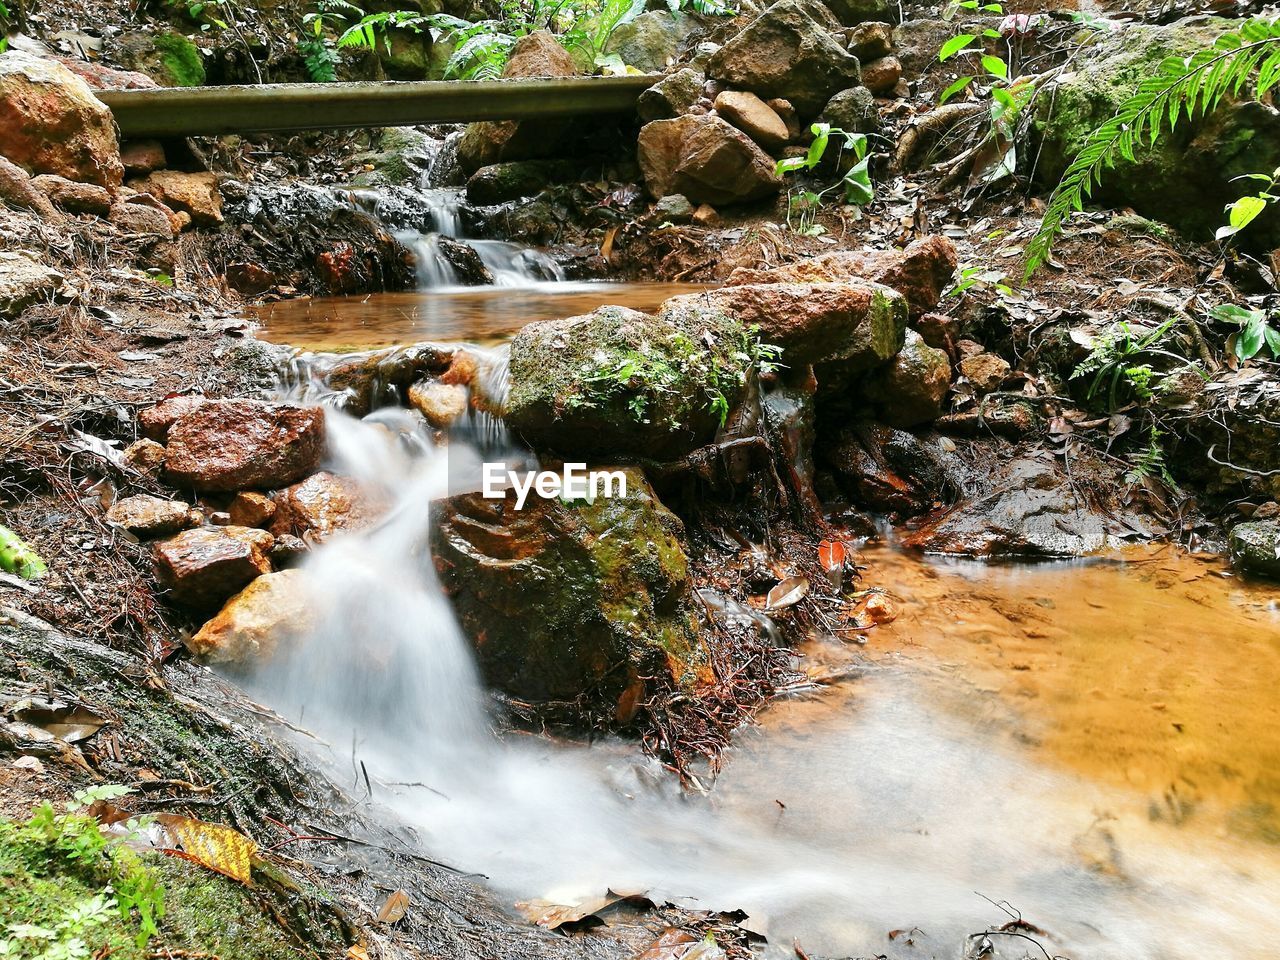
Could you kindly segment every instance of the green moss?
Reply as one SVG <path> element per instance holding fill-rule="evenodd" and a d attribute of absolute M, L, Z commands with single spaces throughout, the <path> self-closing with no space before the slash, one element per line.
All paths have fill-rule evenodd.
<path fill-rule="evenodd" d="M 177 33 L 164 33 L 156 36 L 153 41 L 161 63 L 168 75 L 173 86 L 186 87 L 205 85 L 206 75 L 201 54 L 198 47 L 186 37 Z"/>

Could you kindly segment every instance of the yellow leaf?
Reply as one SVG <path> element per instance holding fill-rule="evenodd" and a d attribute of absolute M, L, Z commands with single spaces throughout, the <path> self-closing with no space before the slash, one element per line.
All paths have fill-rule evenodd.
<path fill-rule="evenodd" d="M 165 852 L 178 854 L 207 868 L 223 874 L 247 885 L 251 883 L 251 863 L 257 847 L 254 841 L 230 827 L 172 814 L 161 814 L 154 819 L 164 832 Z"/>

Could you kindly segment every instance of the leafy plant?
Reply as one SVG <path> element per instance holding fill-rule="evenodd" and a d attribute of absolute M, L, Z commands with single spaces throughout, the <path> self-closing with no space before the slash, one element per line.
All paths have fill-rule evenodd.
<path fill-rule="evenodd" d="M 0 53 L 2 53 L 8 48 L 8 39 L 7 34 L 11 26 L 12 16 L 8 7 L 2 0 L 0 0 Z"/>
<path fill-rule="evenodd" d="M 1228 240 L 1244 229 L 1258 217 L 1269 205 L 1280 197 L 1273 192 L 1280 177 L 1280 167 L 1269 176 L 1262 174 L 1249 174 L 1232 180 L 1246 179 L 1262 182 L 1267 185 L 1257 193 L 1244 195 L 1226 206 L 1229 221 L 1215 232 L 1215 239 Z"/>
<path fill-rule="evenodd" d="M 1138 150 L 1153 147 L 1166 130 L 1172 131 L 1182 119 L 1189 121 L 1214 110 L 1226 96 L 1239 96 L 1251 86 L 1252 97 L 1261 100 L 1280 80 L 1280 20 L 1258 17 L 1247 20 L 1239 30 L 1223 33 L 1210 49 L 1199 51 L 1188 57 L 1167 56 L 1155 75 L 1142 79 L 1136 93 L 1122 104 L 1115 116 L 1090 133 L 1052 194 L 1038 232 L 1029 244 L 1026 273 L 1028 277 L 1048 259 L 1053 244 L 1062 231 L 1067 217 L 1083 209 L 1084 202 L 1101 182 L 1106 170 L 1122 159 L 1133 163 Z"/>
<path fill-rule="evenodd" d="M 875 194 L 869 171 L 868 139 L 866 135 L 843 130 L 824 123 L 814 123 L 811 127 L 813 139 L 804 156 L 780 159 L 775 166 L 775 172 L 780 177 L 786 174 L 813 170 L 822 162 L 833 139 L 838 143 L 841 157 L 846 148 L 852 151 L 855 161 L 837 183 L 821 191 L 803 190 L 789 190 L 787 225 L 797 232 L 814 236 L 825 231 L 813 222 L 813 218 L 828 194 L 843 187 L 845 203 L 864 205 L 874 199 Z M 793 213 L 798 215 L 798 225 L 791 220 Z"/>
<path fill-rule="evenodd" d="M 1258 356 L 1265 348 L 1273 359 L 1280 359 L 1280 330 L 1273 324 L 1271 315 L 1266 311 L 1225 304 L 1214 308 L 1210 314 L 1216 319 L 1239 325 L 1240 329 L 1231 339 L 1231 347 L 1236 358 L 1242 362 Z"/>
<path fill-rule="evenodd" d="M 1003 272 L 988 270 L 980 266 L 961 268 L 958 281 L 945 292 L 944 297 L 959 296 L 975 286 L 981 286 L 993 289 L 1001 298 L 1014 295 Z"/>
<path fill-rule="evenodd" d="M 1177 484 L 1169 471 L 1162 442 L 1164 432 L 1153 422 L 1149 431 L 1147 447 L 1127 457 L 1132 465 L 1125 475 L 1126 483 L 1137 484 L 1150 479 L 1158 479 L 1171 488 L 1176 488 Z"/>
<path fill-rule="evenodd" d="M 130 792 L 125 786 L 105 785 L 77 792 L 61 813 L 48 800 L 35 808 L 32 816 L 25 824 L 0 819 L 0 845 L 18 855 L 34 871 L 64 870 L 73 872 L 99 891 L 84 900 L 72 904 L 62 914 L 39 923 L 9 922 L 0 933 L 0 957 L 20 957 L 35 960 L 87 960 L 93 953 L 87 940 L 93 930 L 110 921 L 113 914 L 136 931 L 136 943 L 141 948 L 157 931 L 157 921 L 164 916 L 164 890 L 157 877 L 124 842 L 144 821 L 127 821 L 124 834 L 105 835 L 97 819 L 86 812 L 95 802 L 117 798 Z"/>
<path fill-rule="evenodd" d="M 941 92 L 938 102 L 940 106 L 970 87 L 987 98 L 988 129 L 974 150 L 975 155 L 984 148 L 995 147 L 995 162 L 984 170 L 983 179 L 987 184 L 1013 174 L 1016 166 L 1016 129 L 1019 118 L 1035 93 L 1034 82 L 1026 78 L 1013 78 L 1011 66 L 1012 59 L 993 55 L 969 46 L 981 38 L 1002 39 L 1001 32 L 987 27 L 981 34 L 959 33 L 943 44 L 937 57 L 942 63 L 965 54 L 978 54 L 982 74 L 961 76 Z M 977 0 L 960 0 L 950 10 L 965 9 L 975 12 L 1002 14 L 1004 9 L 1000 3 L 981 3 Z"/>
<path fill-rule="evenodd" d="M 1071 379 L 1092 377 L 1086 396 L 1090 403 L 1105 393 L 1107 410 L 1115 410 L 1120 406 L 1127 392 L 1141 403 L 1151 401 L 1164 374 L 1154 369 L 1150 361 L 1161 357 L 1173 360 L 1181 368 L 1190 364 L 1185 357 L 1159 346 L 1176 322 L 1176 318 L 1172 318 L 1145 334 L 1137 334 L 1128 323 L 1121 321 L 1105 334 L 1097 339 L 1090 353 L 1071 374 Z"/>

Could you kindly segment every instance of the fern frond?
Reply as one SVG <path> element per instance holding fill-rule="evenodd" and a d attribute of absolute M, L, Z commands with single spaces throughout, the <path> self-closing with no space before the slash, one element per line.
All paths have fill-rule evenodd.
<path fill-rule="evenodd" d="M 1199 51 L 1188 58 L 1168 57 L 1161 63 L 1158 73 L 1142 80 L 1136 92 L 1120 106 L 1117 114 L 1090 133 L 1050 197 L 1038 231 L 1029 244 L 1025 277 L 1029 278 L 1047 259 L 1070 214 L 1080 211 L 1109 168 L 1121 159 L 1134 163 L 1138 150 L 1154 146 L 1165 128 L 1171 132 L 1182 118 L 1189 121 L 1213 111 L 1226 96 L 1239 97 L 1251 77 L 1255 77 L 1253 95 L 1260 98 L 1280 80 L 1280 19 L 1252 18 L 1236 33 L 1224 33 L 1211 49 Z"/>

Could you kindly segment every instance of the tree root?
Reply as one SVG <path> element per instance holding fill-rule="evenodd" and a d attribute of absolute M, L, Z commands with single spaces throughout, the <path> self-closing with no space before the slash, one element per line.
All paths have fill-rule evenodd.
<path fill-rule="evenodd" d="M 904 172 L 917 169 L 925 160 L 926 154 L 960 123 L 985 112 L 985 105 L 974 102 L 946 104 L 931 111 L 911 123 L 901 136 L 894 160 L 894 169 Z"/>

